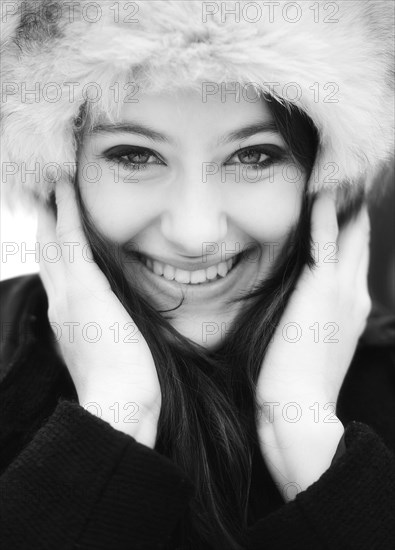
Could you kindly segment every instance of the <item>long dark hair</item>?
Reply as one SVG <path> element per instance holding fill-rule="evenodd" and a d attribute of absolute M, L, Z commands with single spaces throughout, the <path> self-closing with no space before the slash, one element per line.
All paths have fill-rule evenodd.
<path fill-rule="evenodd" d="M 162 403 L 155 450 L 171 459 L 185 472 L 194 483 L 196 490 L 185 521 L 177 530 L 177 540 L 182 539 L 187 548 L 199 548 L 199 542 L 206 548 L 242 549 L 247 526 L 253 450 L 257 445 L 255 387 L 264 355 L 302 269 L 305 265 L 314 266 L 314 260 L 311 253 L 310 216 L 314 196 L 304 190 L 300 217 L 275 263 L 270 276 L 248 295 L 241 298 L 245 303 L 229 335 L 223 338 L 219 348 L 210 351 L 182 336 L 171 326 L 166 315 L 158 311 L 128 283 L 119 255 L 95 227 L 76 184 L 77 198 L 85 231 L 96 262 L 109 281 L 113 290 L 138 327 L 148 344 L 154 358 L 162 393 Z M 266 98 L 277 125 L 295 160 L 309 179 L 314 163 L 319 143 L 317 130 L 310 119 L 298 109 L 283 106 L 277 101 Z"/>

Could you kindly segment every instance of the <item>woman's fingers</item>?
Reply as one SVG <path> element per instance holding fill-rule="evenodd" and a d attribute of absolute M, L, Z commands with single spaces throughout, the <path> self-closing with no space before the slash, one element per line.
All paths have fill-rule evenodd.
<path fill-rule="evenodd" d="M 57 242 L 56 235 L 56 218 L 52 209 L 42 203 L 38 203 L 37 208 L 37 240 L 40 252 L 39 257 L 40 276 L 48 295 L 53 297 L 62 288 L 64 273 L 62 265 L 62 252 Z M 55 248 L 57 254 L 49 256 L 49 248 Z"/>
<path fill-rule="evenodd" d="M 367 207 L 363 206 L 361 210 L 355 218 L 350 220 L 342 229 L 340 233 L 338 243 L 339 269 L 346 279 L 351 280 L 355 280 L 356 276 L 360 271 L 360 267 L 363 260 L 365 260 L 364 266 L 366 264 L 366 248 L 369 247 L 370 235 L 370 224 Z"/>
<path fill-rule="evenodd" d="M 72 284 L 77 285 L 84 291 L 88 291 L 99 292 L 110 288 L 108 281 L 94 262 L 91 249 L 84 232 L 83 228 L 75 191 L 72 183 L 58 180 L 56 190 L 57 216 L 57 227 L 56 232 L 58 241 L 65 255 L 69 254 L 69 261 L 65 262 L 66 266 L 68 281 Z"/>
<path fill-rule="evenodd" d="M 68 242 L 78 243 L 81 247 L 87 243 L 82 227 L 80 216 L 78 209 L 74 188 L 72 183 L 62 180 L 57 181 L 55 195 L 57 207 L 57 226 L 56 231 L 58 240 L 63 243 Z"/>
<path fill-rule="evenodd" d="M 364 283 L 367 276 L 369 257 L 370 223 L 367 207 L 363 206 L 357 216 L 351 220 L 339 231 L 336 210 L 336 197 L 334 192 L 324 191 L 317 196 L 313 206 L 311 218 L 311 231 L 312 239 L 318 252 L 316 256 L 316 266 L 320 275 L 328 275 L 333 278 L 335 269 L 337 270 L 339 280 L 352 281 L 359 286 Z"/>
<path fill-rule="evenodd" d="M 366 234 L 366 225 L 365 223 L 364 232 L 364 236 L 363 247 L 355 279 L 355 284 L 360 293 L 365 318 L 364 325 L 365 326 L 372 307 L 372 300 L 369 292 L 368 279 L 370 260 L 370 224 L 368 230 L 368 234 Z"/>
<path fill-rule="evenodd" d="M 334 240 L 336 240 L 339 231 L 336 210 L 336 195 L 334 191 L 328 190 L 324 190 L 319 193 L 315 199 L 313 207 L 311 220 L 312 228 L 311 227 L 312 236 L 318 239 L 327 238 Z"/>
<path fill-rule="evenodd" d="M 336 206 L 335 202 L 336 198 L 335 193 L 331 191 L 325 190 L 317 195 L 312 208 L 311 221 L 311 236 L 315 247 L 318 252 L 315 256 L 316 260 L 316 267 L 321 271 L 330 272 L 333 268 L 334 262 L 326 260 L 336 246 L 339 230 L 336 212 Z"/>
<path fill-rule="evenodd" d="M 359 288 L 363 288 L 368 292 L 368 277 L 370 261 L 370 243 L 367 239 L 364 244 L 364 248 L 362 252 L 357 272 L 356 277 L 356 283 Z"/>

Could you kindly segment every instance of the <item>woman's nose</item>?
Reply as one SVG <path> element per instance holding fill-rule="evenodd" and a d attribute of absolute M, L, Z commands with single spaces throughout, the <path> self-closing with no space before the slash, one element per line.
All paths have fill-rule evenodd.
<path fill-rule="evenodd" d="M 202 256 L 207 248 L 207 244 L 216 243 L 224 239 L 227 233 L 227 217 L 222 208 L 222 203 L 219 188 L 211 181 L 203 182 L 195 177 L 195 181 L 182 184 L 176 187 L 175 192 L 169 196 L 161 221 L 161 228 L 163 235 L 177 250 L 181 254 L 192 256 Z"/>

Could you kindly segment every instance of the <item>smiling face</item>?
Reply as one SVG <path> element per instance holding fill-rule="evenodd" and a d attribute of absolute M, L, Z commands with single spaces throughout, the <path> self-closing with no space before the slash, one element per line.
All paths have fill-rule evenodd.
<path fill-rule="evenodd" d="M 181 334 L 206 347 L 215 348 L 225 336 L 243 306 L 243 302 L 228 303 L 232 299 L 246 294 L 267 276 L 289 233 L 299 219 L 305 180 L 304 174 L 295 168 L 285 141 L 277 129 L 267 103 L 262 99 L 250 100 L 231 96 L 223 103 L 220 96 L 210 96 L 205 103 L 196 91 L 181 91 L 174 93 L 140 96 L 138 103 L 124 103 L 120 119 L 116 124 L 103 121 L 84 134 L 78 160 L 78 180 L 83 201 L 96 227 L 120 252 L 129 281 L 160 311 L 176 308 L 184 295 L 183 305 L 171 313 L 171 323 Z M 130 251 L 139 252 L 141 261 L 137 261 Z"/>

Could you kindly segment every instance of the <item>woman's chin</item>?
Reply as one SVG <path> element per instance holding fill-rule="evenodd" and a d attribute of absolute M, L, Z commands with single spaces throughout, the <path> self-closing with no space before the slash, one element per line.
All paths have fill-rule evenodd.
<path fill-rule="evenodd" d="M 174 318 L 169 321 L 173 328 L 181 335 L 196 344 L 211 351 L 215 351 L 223 344 L 225 339 L 232 331 L 232 324 L 236 316 L 236 311 L 230 318 L 229 314 L 218 319 L 218 315 L 214 316 L 209 314 L 200 318 L 195 317 L 189 318 L 182 316 Z"/>

